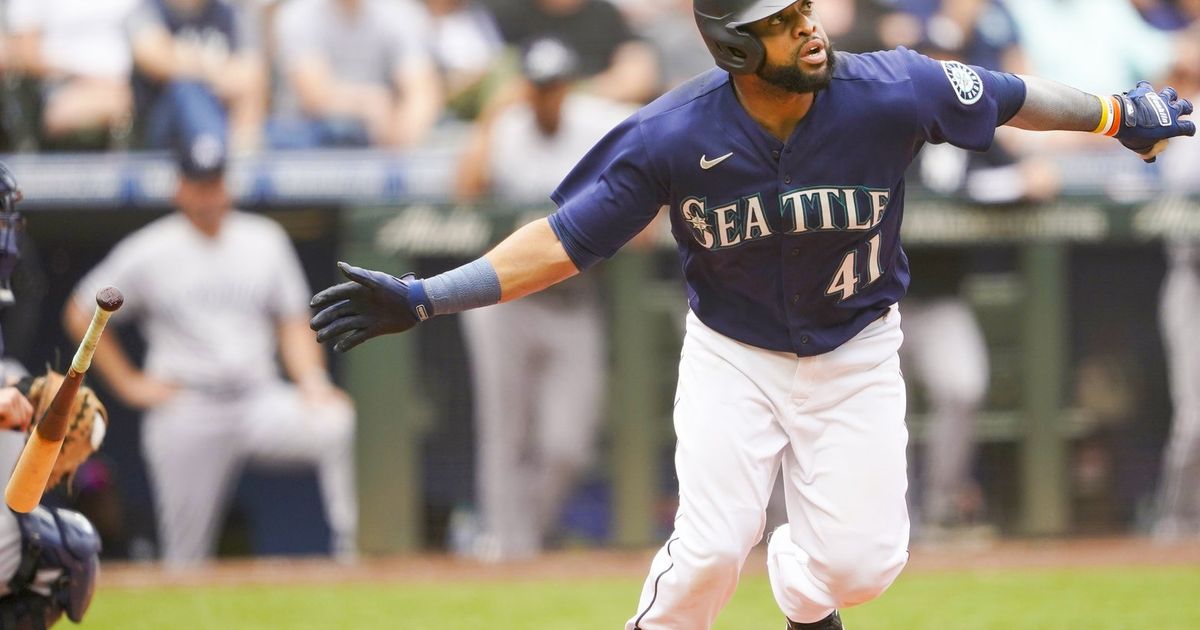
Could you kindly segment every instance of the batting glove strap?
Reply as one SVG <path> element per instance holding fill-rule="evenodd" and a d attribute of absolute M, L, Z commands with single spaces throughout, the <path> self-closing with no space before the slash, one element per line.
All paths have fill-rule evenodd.
<path fill-rule="evenodd" d="M 432 304 L 427 294 L 424 280 L 418 280 L 411 274 L 407 274 L 405 278 L 414 277 L 408 288 L 408 296 L 409 308 L 414 318 L 419 322 L 424 321 L 432 317 L 434 313 Z"/>

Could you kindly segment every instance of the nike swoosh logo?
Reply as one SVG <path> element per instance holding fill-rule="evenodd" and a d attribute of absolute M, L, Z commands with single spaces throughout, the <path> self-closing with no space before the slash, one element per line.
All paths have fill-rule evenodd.
<path fill-rule="evenodd" d="M 706 155 L 702 155 L 700 159 L 700 166 L 704 171 L 712 168 L 724 161 L 733 155 L 733 151 L 722 156 L 709 160 L 707 159 Z"/>

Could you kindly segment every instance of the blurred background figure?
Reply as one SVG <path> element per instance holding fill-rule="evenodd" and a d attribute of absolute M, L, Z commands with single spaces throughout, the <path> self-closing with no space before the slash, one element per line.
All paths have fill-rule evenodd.
<path fill-rule="evenodd" d="M 579 58 L 579 74 L 583 84 L 580 88 L 605 98 L 636 103 L 646 102 L 654 96 L 658 84 L 655 52 L 651 45 L 639 39 L 620 11 L 607 0 L 519 0 L 508 4 L 496 13 L 501 33 L 507 43 L 518 46 L 540 36 L 549 36 L 558 39 L 575 51 Z"/>
<path fill-rule="evenodd" d="M 978 413 L 986 400 L 989 378 L 989 355 L 983 331 L 963 292 L 964 280 L 988 253 L 977 248 L 925 248 L 907 249 L 914 280 L 902 304 L 906 342 L 900 353 L 907 373 L 923 389 L 929 408 L 929 421 L 918 452 L 913 491 L 914 537 L 929 541 L 978 531 L 986 513 L 985 497 L 974 475 Z M 895 3 L 876 0 L 833 0 L 822 13 L 831 38 L 839 48 L 856 53 L 905 45 L 936 59 L 954 60 L 998 70 L 1023 73 L 1025 64 L 1018 46 L 1016 26 L 1003 5 L 995 0 L 903 0 Z M 1014 143 L 999 129 L 996 143 L 985 153 L 972 153 L 947 144 L 924 146 L 912 179 L 936 194 L 982 204 L 1004 204 L 1051 199 L 1058 191 L 1054 165 L 1028 158 L 1005 147 Z"/>
<path fill-rule="evenodd" d="M 529 298 L 461 314 L 471 363 L 475 401 L 477 457 L 477 488 L 482 535 L 474 547 L 484 560 L 524 559 L 539 553 L 558 522 L 563 503 L 593 459 L 596 433 L 603 413 L 607 340 L 595 278 L 578 277 Z M 571 89 L 580 72 L 579 57 L 559 39 L 536 38 L 521 50 L 522 96 L 475 132 L 459 169 L 459 199 L 472 202 L 490 195 L 492 203 L 535 204 L 550 212 L 549 196 L 573 165 L 610 129 L 634 112 L 630 107 Z"/>
<path fill-rule="evenodd" d="M 691 0 L 659 0 L 655 1 L 625 0 L 618 5 L 628 17 L 640 38 L 653 46 L 658 58 L 659 78 L 656 93 L 664 93 L 693 77 L 713 67 L 713 61 L 696 27 Z"/>
<path fill-rule="evenodd" d="M 76 341 L 83 336 L 90 319 L 92 297 L 101 286 L 120 286 L 126 301 L 111 323 L 138 322 L 148 343 L 144 366 L 139 368 L 129 358 L 116 335 L 109 335 L 96 353 L 94 364 L 113 392 L 128 406 L 144 410 L 142 449 L 155 497 L 162 557 L 171 568 L 191 566 L 211 558 L 232 490 L 245 464 L 305 463 L 316 468 L 331 533 L 331 552 L 340 559 L 352 560 L 356 552 L 357 510 L 353 453 L 355 412 L 347 396 L 331 384 L 322 352 L 307 324 L 309 291 L 294 248 L 282 228 L 270 219 L 232 209 L 224 178 L 226 156 L 224 126 L 213 126 L 183 140 L 177 153 L 179 180 L 175 198 L 178 210 L 121 239 L 108 256 L 81 280 L 64 309 L 64 325 Z M 290 382 L 278 377 L 277 355 Z"/>
<path fill-rule="evenodd" d="M 413 0 L 290 0 L 275 12 L 273 34 L 280 79 L 269 136 L 273 148 L 354 147 L 374 146 L 396 148 L 410 147 L 421 142 L 440 115 L 443 101 L 432 53 L 431 19 L 424 6 Z"/>
<path fill-rule="evenodd" d="M 462 119 L 471 119 L 476 116 L 488 94 L 489 80 L 497 60 L 503 54 L 504 45 L 493 15 L 488 8 L 474 0 L 424 0 L 432 18 L 432 47 L 434 59 L 441 74 L 448 107 Z"/>
<path fill-rule="evenodd" d="M 1167 364 L 1173 412 L 1170 435 L 1163 454 L 1162 475 L 1159 483 L 1158 512 L 1153 528 L 1155 538 L 1164 542 L 1200 538 L 1200 331 L 1194 315 L 1200 307 L 1200 237 L 1194 234 L 1186 237 L 1176 236 L 1166 242 L 1167 271 L 1162 288 L 1159 315 Z M 1186 39 L 1189 45 L 1182 47 L 1168 78 L 1184 98 L 1200 103 L 1200 33 L 1194 33 L 1200 25 L 1200 2 L 1181 2 L 1191 8 L 1190 21 L 1184 21 L 1183 28 L 1191 28 L 1195 36 Z M 1179 158 L 1162 164 L 1163 187 L 1169 198 L 1200 193 L 1200 179 L 1195 166 L 1200 163 L 1200 141 L 1173 143 L 1172 150 L 1180 150 Z"/>
<path fill-rule="evenodd" d="M 134 99 L 143 146 L 158 149 L 174 148 L 196 134 L 195 129 L 214 125 L 216 120 L 228 120 L 232 148 L 236 152 L 254 150 L 260 145 L 265 107 L 266 72 L 255 28 L 224 0 L 142 0 L 128 20 L 128 33 L 134 60 L 133 87 Z"/>
<path fill-rule="evenodd" d="M 97 2 L 86 0 L 10 0 L 7 5 L 10 59 L 9 70 L 29 80 L 25 93 L 14 92 L 11 97 L 24 96 L 28 98 L 25 110 L 26 122 L 41 149 L 109 149 L 114 137 L 127 133 L 130 122 L 132 101 L 129 79 L 132 63 L 130 48 L 124 33 L 125 22 L 138 0 L 112 0 Z"/>

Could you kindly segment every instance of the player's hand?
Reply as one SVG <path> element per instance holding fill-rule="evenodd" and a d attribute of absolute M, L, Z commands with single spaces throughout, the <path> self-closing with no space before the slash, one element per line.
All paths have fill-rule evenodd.
<path fill-rule="evenodd" d="M 1192 102 L 1179 97 L 1175 89 L 1168 87 L 1156 93 L 1150 83 L 1142 81 L 1132 90 L 1117 96 L 1121 111 L 1121 121 L 1115 136 L 1123 145 L 1139 154 L 1148 163 L 1154 162 L 1158 153 L 1165 149 L 1168 139 L 1179 136 L 1194 136 L 1196 132 L 1195 123 L 1180 118 L 1193 112 Z"/>
<path fill-rule="evenodd" d="M 339 268 L 348 281 L 328 288 L 313 296 L 310 307 L 324 309 L 311 319 L 310 327 L 317 332 L 317 340 L 323 343 L 335 340 L 334 349 L 339 352 L 346 352 L 366 340 L 384 334 L 405 332 L 422 320 L 428 318 L 429 309 L 422 298 L 413 294 L 418 279 L 411 273 L 398 278 L 386 273 L 359 268 L 339 261 Z M 425 313 L 419 318 L 418 312 Z"/>
<path fill-rule="evenodd" d="M 34 409 L 29 400 L 14 387 L 5 387 L 0 390 L 0 429 L 18 430 L 23 431 L 27 430 L 32 418 Z"/>

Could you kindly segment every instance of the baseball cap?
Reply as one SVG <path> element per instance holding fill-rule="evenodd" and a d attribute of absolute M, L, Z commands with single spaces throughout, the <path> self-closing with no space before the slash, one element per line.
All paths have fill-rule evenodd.
<path fill-rule="evenodd" d="M 226 163 L 226 146 L 223 138 L 212 133 L 206 133 L 194 136 L 182 143 L 177 152 L 177 163 L 182 175 L 192 180 L 212 180 L 224 174 Z"/>
<path fill-rule="evenodd" d="M 224 114 L 218 107 L 195 107 L 179 118 L 174 147 L 174 156 L 181 175 L 191 180 L 210 180 L 222 176 L 225 170 L 228 150 L 227 143 L 228 124 Z"/>
<path fill-rule="evenodd" d="M 541 37 L 529 41 L 522 47 L 520 57 L 521 72 L 528 80 L 536 85 L 544 85 L 559 81 L 567 81 L 577 77 L 579 70 L 579 59 L 575 52 L 561 40 L 550 37 Z"/>

